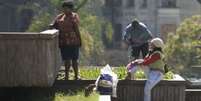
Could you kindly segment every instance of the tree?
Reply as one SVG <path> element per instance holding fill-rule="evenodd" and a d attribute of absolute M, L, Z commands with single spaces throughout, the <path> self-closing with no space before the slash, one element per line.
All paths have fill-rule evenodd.
<path fill-rule="evenodd" d="M 96 64 L 96 65 L 103 62 L 105 61 L 101 59 L 104 52 L 104 47 L 103 42 L 101 38 L 101 26 L 103 21 L 98 17 L 90 14 L 83 10 L 80 10 L 79 13 L 81 19 L 80 28 L 82 40 L 84 45 L 81 50 L 81 62 L 89 65 L 90 64 Z"/>
<path fill-rule="evenodd" d="M 175 34 L 171 33 L 169 35 L 166 44 L 166 48 L 164 49 L 167 59 L 168 63 L 175 67 L 176 70 L 185 70 L 189 68 L 190 66 L 200 64 L 201 62 L 201 58 L 200 56 L 201 50 L 200 48 L 196 48 L 196 46 L 201 45 L 201 40 L 198 38 L 201 34 L 201 15 L 197 15 L 190 18 L 185 19 L 183 23 L 178 27 L 176 32 Z"/>

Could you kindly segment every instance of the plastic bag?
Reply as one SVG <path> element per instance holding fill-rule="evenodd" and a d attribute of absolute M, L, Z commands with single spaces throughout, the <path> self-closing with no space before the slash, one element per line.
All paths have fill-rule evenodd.
<path fill-rule="evenodd" d="M 107 65 L 101 69 L 101 73 L 99 77 L 97 79 L 95 85 L 96 83 L 97 90 L 101 93 L 99 94 L 106 95 L 112 95 L 113 97 L 117 97 L 117 93 L 116 92 L 118 80 L 117 75 L 114 73 L 109 65 Z"/>

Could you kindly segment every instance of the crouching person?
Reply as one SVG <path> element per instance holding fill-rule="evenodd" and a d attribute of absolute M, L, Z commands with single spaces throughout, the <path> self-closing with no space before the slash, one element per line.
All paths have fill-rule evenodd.
<path fill-rule="evenodd" d="M 117 101 L 117 92 L 116 94 L 117 85 L 118 81 L 117 76 L 114 72 L 113 73 L 111 67 L 109 65 L 105 66 L 102 70 L 101 68 L 101 72 L 100 76 L 97 79 L 95 83 L 96 84 L 91 84 L 85 88 L 85 96 L 89 96 L 92 91 L 94 90 L 98 91 L 100 95 L 110 95 L 111 97 L 111 101 Z"/>
<path fill-rule="evenodd" d="M 164 56 L 162 50 L 162 49 L 164 45 L 163 41 L 159 38 L 155 38 L 153 39 L 152 39 L 149 45 L 149 52 L 145 58 L 143 59 L 138 59 L 134 61 L 133 61 L 127 65 L 128 74 L 126 78 L 127 79 L 131 79 L 131 74 L 136 72 L 138 68 L 139 67 L 141 67 L 144 71 L 145 69 L 145 74 L 147 75 L 147 79 L 144 90 L 144 101 L 151 101 L 151 91 L 153 87 L 163 79 L 164 69 L 165 63 L 163 61 Z"/>

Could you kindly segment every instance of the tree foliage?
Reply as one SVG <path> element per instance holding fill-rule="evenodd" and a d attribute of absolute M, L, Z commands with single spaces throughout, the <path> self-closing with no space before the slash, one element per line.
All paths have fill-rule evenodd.
<path fill-rule="evenodd" d="M 200 48 L 196 48 L 197 46 L 201 46 L 201 40 L 197 38 L 201 35 L 201 15 L 197 15 L 190 18 L 185 19 L 177 29 L 175 34 L 171 33 L 168 36 L 166 47 L 165 50 L 164 48 L 166 54 L 168 63 L 175 67 L 176 67 L 177 70 L 181 70 L 187 68 L 188 68 L 193 65 L 197 65 L 201 63 L 201 50 Z"/>
<path fill-rule="evenodd" d="M 96 16 L 89 14 L 84 11 L 80 10 L 80 13 L 79 11 L 81 21 L 80 26 L 81 35 L 83 44 L 84 45 L 81 50 L 81 62 L 89 65 L 90 64 L 97 64 L 104 61 L 104 60 L 101 59 L 104 51 L 104 46 L 101 37 L 101 27 L 102 21 Z"/>

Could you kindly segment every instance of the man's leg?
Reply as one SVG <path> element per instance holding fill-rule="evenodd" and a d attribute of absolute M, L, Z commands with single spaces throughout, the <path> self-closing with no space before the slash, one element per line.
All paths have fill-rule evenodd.
<path fill-rule="evenodd" d="M 140 48 L 141 49 L 143 58 L 148 54 L 149 48 L 148 50 L 149 46 L 148 43 L 143 44 Z"/>
<path fill-rule="evenodd" d="M 65 80 L 68 80 L 69 78 L 69 70 L 71 65 L 70 60 L 65 60 Z"/>
<path fill-rule="evenodd" d="M 139 58 L 140 52 L 140 47 L 132 47 L 131 54 L 131 59 L 134 60 Z"/>
<path fill-rule="evenodd" d="M 150 69 L 148 66 L 143 66 L 141 67 L 144 72 L 145 77 L 148 78 Z"/>
<path fill-rule="evenodd" d="M 154 71 L 150 70 L 149 72 L 147 81 L 145 85 L 144 94 L 144 101 L 151 101 L 151 91 L 154 86 L 159 82 L 160 82 L 161 79 L 163 79 L 163 74 L 162 73 L 158 71 Z"/>
<path fill-rule="evenodd" d="M 74 70 L 74 75 L 75 73 L 74 77 L 76 81 L 77 80 L 79 79 L 78 74 L 78 70 L 79 72 L 78 67 L 78 63 L 77 59 L 73 59 L 75 60 L 72 60 L 72 66 Z"/>

